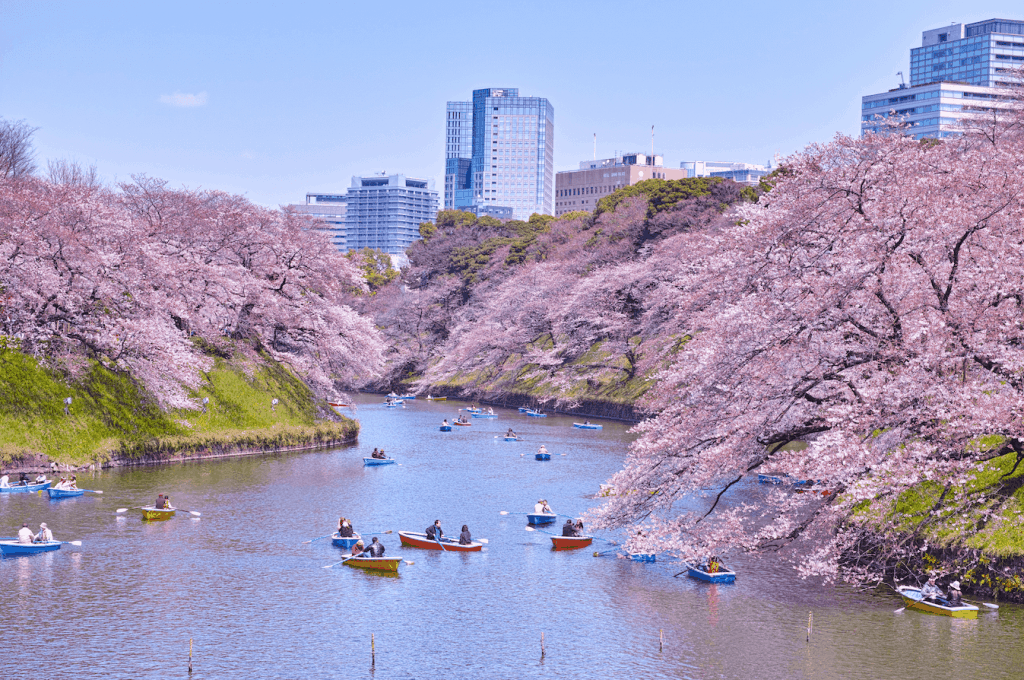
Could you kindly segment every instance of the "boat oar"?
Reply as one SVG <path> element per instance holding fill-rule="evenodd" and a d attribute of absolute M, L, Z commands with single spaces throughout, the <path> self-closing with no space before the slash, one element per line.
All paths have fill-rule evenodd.
<path fill-rule="evenodd" d="M 444 545 L 439 534 L 435 534 L 435 539 L 441 548 L 443 553 L 444 552 L 448 551 L 447 550 L 444 546 Z"/>
<path fill-rule="evenodd" d="M 81 540 L 77 540 L 75 541 L 59 541 L 60 544 L 65 545 L 71 545 L 80 547 L 82 545 L 82 541 Z"/>
<path fill-rule="evenodd" d="M 312 543 L 313 542 L 331 536 L 333 536 L 333 533 L 307 540 L 302 542 L 304 544 Z"/>
<path fill-rule="evenodd" d="M 995 604 L 984 602 L 976 602 L 965 600 L 961 600 L 966 603 L 976 605 L 974 606 L 981 605 L 991 609 L 998 610 L 999 606 Z"/>
<path fill-rule="evenodd" d="M 102 494 L 105 493 L 101 490 L 92 490 L 85 489 L 82 491 L 89 493 Z"/>
<path fill-rule="evenodd" d="M 365 551 L 365 550 L 359 553 L 351 555 L 340 561 L 323 567 L 321 567 L 325 569 L 329 569 L 335 566 L 342 564 L 355 557 L 361 556 Z"/>

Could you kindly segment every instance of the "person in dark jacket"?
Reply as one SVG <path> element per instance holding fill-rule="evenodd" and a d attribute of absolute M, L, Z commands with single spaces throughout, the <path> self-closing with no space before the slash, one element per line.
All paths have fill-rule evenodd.
<path fill-rule="evenodd" d="M 159 494 L 154 506 L 157 509 L 164 509 L 166 503 L 163 494 Z"/>
<path fill-rule="evenodd" d="M 566 519 L 566 521 L 562 528 L 562 537 L 573 537 L 576 535 L 575 528 L 571 519 Z"/>
<path fill-rule="evenodd" d="M 428 540 L 440 541 L 443 539 L 444 535 L 440 525 L 440 520 L 435 520 L 434 524 L 433 524 L 426 529 L 426 536 Z"/>
<path fill-rule="evenodd" d="M 379 542 L 378 537 L 374 536 L 370 545 L 366 549 L 366 551 L 370 557 L 383 557 L 385 552 L 384 546 Z"/>
<path fill-rule="evenodd" d="M 470 545 L 472 542 L 471 534 L 468 528 L 468 525 L 463 525 L 460 536 L 459 541 L 459 545 Z"/>
<path fill-rule="evenodd" d="M 342 517 L 339 520 L 338 533 L 339 537 L 345 538 L 354 536 L 354 531 L 350 522 L 346 518 Z"/>

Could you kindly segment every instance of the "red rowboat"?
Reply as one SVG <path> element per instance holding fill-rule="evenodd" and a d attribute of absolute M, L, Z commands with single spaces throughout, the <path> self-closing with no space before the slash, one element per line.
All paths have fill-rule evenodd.
<path fill-rule="evenodd" d="M 452 422 L 454 423 L 453 424 L 457 426 L 470 426 L 473 424 L 470 422 L 461 422 L 457 420 Z"/>
<path fill-rule="evenodd" d="M 402 544 L 414 547 L 437 550 L 442 550 L 442 546 L 437 541 L 427 538 L 426 533 L 398 531 Z M 467 545 L 462 545 L 457 542 L 450 539 L 444 539 L 443 543 L 444 545 L 443 549 L 447 551 L 481 551 L 483 544 L 475 541 Z"/>
<path fill-rule="evenodd" d="M 345 564 L 349 566 L 372 570 L 392 572 L 398 572 L 399 563 L 403 560 L 399 557 L 357 557 L 348 559 Z"/>
<path fill-rule="evenodd" d="M 565 550 L 581 548 L 591 545 L 593 538 L 592 536 L 573 537 L 561 536 L 551 536 L 552 543 L 555 550 Z"/>

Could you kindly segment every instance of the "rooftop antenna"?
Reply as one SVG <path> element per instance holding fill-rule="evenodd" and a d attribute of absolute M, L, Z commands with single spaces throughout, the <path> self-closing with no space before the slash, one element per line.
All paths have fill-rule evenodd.
<path fill-rule="evenodd" d="M 896 73 L 899 75 L 901 79 L 900 89 L 906 89 L 906 86 L 904 78 L 902 71 Z"/>
<path fill-rule="evenodd" d="M 654 125 L 652 125 L 651 130 L 651 162 L 653 165 L 654 149 Z"/>

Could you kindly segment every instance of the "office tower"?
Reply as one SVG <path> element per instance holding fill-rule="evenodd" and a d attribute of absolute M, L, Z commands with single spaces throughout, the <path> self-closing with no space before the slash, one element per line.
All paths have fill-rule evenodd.
<path fill-rule="evenodd" d="M 970 24 L 957 24 L 922 32 L 922 47 L 911 49 L 910 85 L 903 84 L 887 92 L 864 96 L 862 100 L 862 133 L 885 130 L 885 126 L 880 124 L 885 118 L 897 116 L 905 126 L 906 133 L 918 138 L 943 138 L 956 133 L 959 122 L 975 113 L 990 113 L 1000 107 L 1000 88 L 1019 85 L 1019 80 L 1012 74 L 1015 69 L 1024 66 L 1024 21 L 992 19 Z"/>
<path fill-rule="evenodd" d="M 663 167 L 663 156 L 640 153 L 622 153 L 612 158 L 580 162 L 578 170 L 561 171 L 556 174 L 555 201 L 555 216 L 579 210 L 594 211 L 598 200 L 620 188 L 650 179 L 681 179 L 688 176 L 685 170 Z"/>
<path fill-rule="evenodd" d="M 315 219 L 319 229 L 326 233 L 337 250 L 343 252 L 347 250 L 345 233 L 346 195 L 314 193 L 306 193 L 306 204 L 293 204 L 288 207 L 298 213 L 306 214 Z"/>
<path fill-rule="evenodd" d="M 473 91 L 472 102 L 448 102 L 445 195 L 445 207 L 505 218 L 527 219 L 533 213 L 552 214 L 553 196 L 553 108 L 546 98 L 520 97 L 516 88 L 490 88 Z"/>
<path fill-rule="evenodd" d="M 392 254 L 401 254 L 419 237 L 419 224 L 434 221 L 438 210 L 438 194 L 433 188 L 433 180 L 425 180 L 408 178 L 401 174 L 389 175 L 382 173 L 377 175 L 362 177 L 354 176 L 346 196 L 345 237 L 348 250 L 357 250 L 368 247 Z"/>

